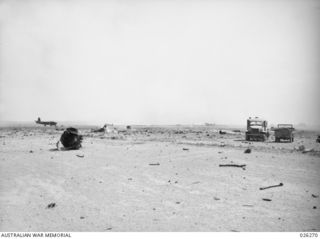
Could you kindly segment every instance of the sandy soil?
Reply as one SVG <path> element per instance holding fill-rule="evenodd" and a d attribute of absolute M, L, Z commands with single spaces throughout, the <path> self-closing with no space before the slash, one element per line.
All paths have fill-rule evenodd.
<path fill-rule="evenodd" d="M 266 142 L 244 142 L 244 132 L 234 132 L 229 128 L 226 135 L 220 135 L 215 127 L 134 127 L 130 131 L 123 130 L 116 134 L 92 134 L 88 128 L 79 128 L 84 135 L 83 149 L 73 151 L 57 151 L 54 147 L 62 132 L 52 128 L 39 126 L 31 128 L 0 128 L 0 231 L 320 231 L 320 144 L 315 142 L 317 132 L 298 131 L 294 143 L 274 143 L 272 137 Z M 220 164 L 246 164 L 245 169 L 232 167 L 219 167 Z M 303 153 L 296 148 L 303 144 L 307 149 L 312 148 L 313 152 Z M 283 182 L 282 186 L 259 191 L 260 187 L 275 185 Z M 253 149 L 249 155 L 243 152 L 248 148 Z M 46 207 L 52 203 L 56 203 L 53 208 Z"/>

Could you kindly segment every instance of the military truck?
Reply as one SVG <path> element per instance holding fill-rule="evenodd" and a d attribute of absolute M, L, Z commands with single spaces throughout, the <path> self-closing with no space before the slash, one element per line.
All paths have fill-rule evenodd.
<path fill-rule="evenodd" d="M 252 140 L 259 141 L 264 141 L 268 139 L 269 135 L 269 129 L 267 128 L 268 124 L 269 123 L 265 120 L 258 117 L 254 117 L 254 118 L 249 117 L 249 119 L 247 119 L 247 130 L 245 134 L 245 139 L 248 141 L 254 141 Z"/>
<path fill-rule="evenodd" d="M 278 127 L 274 129 L 275 141 L 275 142 L 279 142 L 283 139 L 284 140 L 288 140 L 286 141 L 293 142 L 294 140 L 294 135 L 293 133 L 294 129 L 292 124 L 278 124 Z"/>

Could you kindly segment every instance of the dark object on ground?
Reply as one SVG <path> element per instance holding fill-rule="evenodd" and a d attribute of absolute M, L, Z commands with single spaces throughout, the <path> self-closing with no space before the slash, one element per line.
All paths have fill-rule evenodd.
<path fill-rule="evenodd" d="M 271 201 L 273 200 L 266 198 L 261 199 L 264 201 Z"/>
<path fill-rule="evenodd" d="M 127 130 L 131 130 L 131 126 L 129 125 L 127 126 L 126 127 Z"/>
<path fill-rule="evenodd" d="M 188 151 L 186 150 L 190 150 L 187 148 L 183 148 L 183 150 Z"/>
<path fill-rule="evenodd" d="M 108 227 L 110 228 L 106 228 L 106 230 L 112 230 L 112 227 Z"/>
<path fill-rule="evenodd" d="M 319 134 L 316 140 L 316 142 L 320 143 L 320 136 Z"/>
<path fill-rule="evenodd" d="M 261 187 L 260 190 L 263 190 L 275 187 L 279 187 L 283 186 L 283 183 L 279 183 L 281 184 L 264 187 Z"/>
<path fill-rule="evenodd" d="M 86 217 L 82 216 L 81 215 L 80 219 L 84 219 Z"/>
<path fill-rule="evenodd" d="M 313 199 L 314 198 L 318 198 L 320 196 L 318 195 L 312 194 Z"/>
<path fill-rule="evenodd" d="M 159 166 L 161 164 L 159 163 L 151 163 L 148 165 L 153 166 Z"/>
<path fill-rule="evenodd" d="M 251 153 L 251 148 L 250 150 L 249 148 L 245 150 L 244 153 Z"/>
<path fill-rule="evenodd" d="M 275 135 L 275 142 L 279 142 L 282 140 L 280 139 L 287 140 L 290 142 L 293 142 L 294 140 L 294 135 L 293 133 L 294 129 L 292 124 L 278 124 L 278 127 L 274 129 Z"/>
<path fill-rule="evenodd" d="M 316 205 L 315 207 L 314 205 L 313 209 L 317 209 Z"/>
<path fill-rule="evenodd" d="M 219 130 L 219 134 L 226 134 L 226 132 L 221 130 Z"/>
<path fill-rule="evenodd" d="M 256 140 L 261 141 L 265 141 L 268 139 L 269 135 L 269 130 L 267 127 L 267 121 L 263 119 L 257 118 L 259 117 L 251 118 L 247 119 L 247 130 L 245 134 L 245 138 L 247 141 Z"/>
<path fill-rule="evenodd" d="M 29 153 L 33 153 L 32 149 L 31 151 L 30 149 Z"/>
<path fill-rule="evenodd" d="M 78 157 L 83 158 L 85 156 L 83 155 L 75 155 Z"/>
<path fill-rule="evenodd" d="M 78 130 L 75 128 L 67 128 L 63 133 L 61 136 L 60 140 L 64 147 L 69 150 L 82 148 L 81 147 L 81 145 L 83 138 L 83 136 L 79 134 Z"/>
<path fill-rule="evenodd" d="M 56 203 L 52 203 L 48 204 L 47 208 L 54 208 L 56 205 Z"/>
<path fill-rule="evenodd" d="M 220 164 L 219 167 L 239 167 L 243 169 L 244 170 L 245 170 L 246 164 L 239 165 L 237 164 Z"/>

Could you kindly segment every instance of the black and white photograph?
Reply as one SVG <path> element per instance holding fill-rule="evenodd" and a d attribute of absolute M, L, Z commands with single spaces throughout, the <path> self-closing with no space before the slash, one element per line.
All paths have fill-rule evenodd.
<path fill-rule="evenodd" d="M 294 238 L 317 237 L 320 229 L 320 0 L 0 0 L 0 237 L 11 237 L 5 232 L 16 232 L 15 236 L 22 238 L 21 232 L 52 232 L 45 237 L 68 237 L 68 233 L 85 232 L 111 233 L 116 232 L 221 232 L 240 235 L 247 232 L 297 232 Z"/>

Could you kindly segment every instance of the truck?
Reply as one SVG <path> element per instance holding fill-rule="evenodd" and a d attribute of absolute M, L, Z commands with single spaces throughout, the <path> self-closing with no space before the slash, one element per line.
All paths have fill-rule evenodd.
<path fill-rule="evenodd" d="M 294 133 L 293 135 L 294 128 L 292 124 L 278 124 L 278 127 L 274 129 L 275 142 L 280 142 L 282 140 L 286 140 L 290 142 L 293 142 L 294 140 Z"/>
<path fill-rule="evenodd" d="M 251 140 L 260 141 L 266 141 L 269 137 L 270 133 L 269 135 L 268 123 L 267 121 L 261 118 L 257 117 L 251 118 L 253 117 L 249 117 L 247 120 L 247 130 L 245 134 L 245 139 L 248 141 L 253 141 Z"/>

